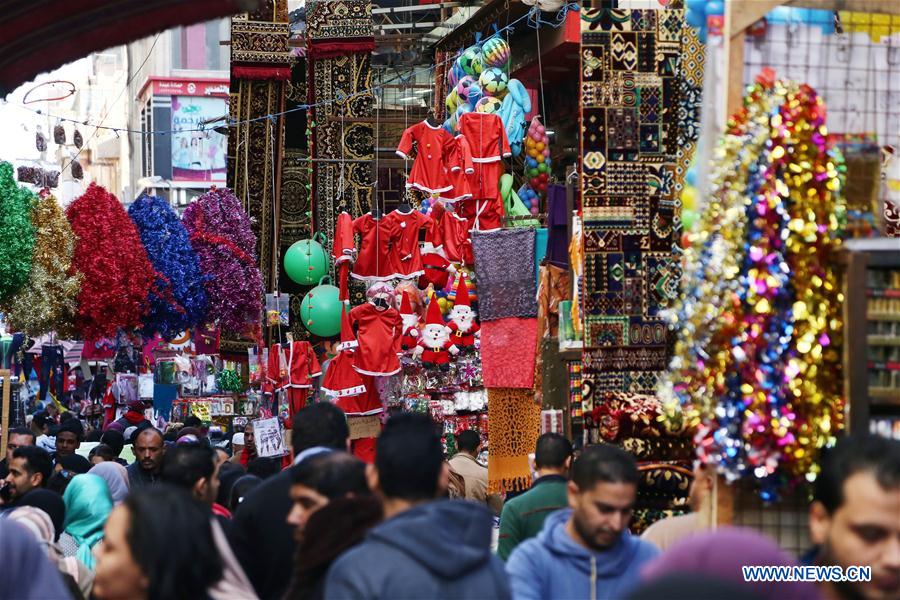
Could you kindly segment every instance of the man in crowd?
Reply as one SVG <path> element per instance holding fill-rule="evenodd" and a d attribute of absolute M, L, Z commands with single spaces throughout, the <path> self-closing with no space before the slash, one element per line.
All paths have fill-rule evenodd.
<path fill-rule="evenodd" d="M 27 428 L 18 427 L 8 430 L 8 439 L 6 455 L 0 463 L 0 480 L 5 479 L 9 471 L 9 465 L 12 459 L 13 452 L 20 447 L 35 445 L 35 435 Z"/>
<path fill-rule="evenodd" d="M 467 501 L 434 501 L 447 486 L 448 472 L 443 463 L 441 443 L 432 420 L 422 414 L 408 413 L 390 418 L 376 444 L 375 464 L 367 467 L 368 485 L 381 500 L 386 520 L 372 529 L 361 544 L 342 555 L 329 570 L 325 585 L 325 598 L 509 598 L 509 589 L 501 561 L 491 554 L 492 515 L 486 507 Z"/>
<path fill-rule="evenodd" d="M 231 461 L 242 466 L 246 469 L 251 461 L 255 460 L 257 456 L 255 445 L 255 440 L 253 424 L 250 420 L 245 427 L 242 436 L 242 447 L 239 451 L 235 448 Z"/>
<path fill-rule="evenodd" d="M 198 443 L 182 443 L 174 446 L 164 453 L 160 470 L 160 477 L 162 482 L 169 483 L 187 490 L 197 499 L 212 508 L 218 493 L 219 483 L 218 475 L 219 467 L 215 451 L 211 448 Z"/>
<path fill-rule="evenodd" d="M 872 435 L 856 435 L 840 440 L 834 448 L 824 451 L 821 462 L 821 471 L 815 483 L 814 500 L 809 509 L 810 539 L 818 546 L 814 561 L 821 566 L 840 566 L 845 570 L 851 566 L 867 566 L 871 568 L 871 580 L 863 582 L 823 582 L 823 591 L 829 600 L 897 600 L 900 596 L 900 442 Z"/>
<path fill-rule="evenodd" d="M 706 501 L 710 494 L 716 477 L 715 469 L 711 466 L 704 466 L 698 461 L 695 465 L 688 500 L 691 510 L 688 514 L 664 518 L 652 524 L 640 537 L 653 544 L 663 551 L 685 538 L 704 531 L 710 527 L 709 505 Z"/>
<path fill-rule="evenodd" d="M 537 478 L 530 490 L 506 502 L 503 508 L 500 525 L 498 556 L 503 560 L 507 560 L 513 549 L 525 540 L 534 537 L 540 532 L 545 520 L 550 513 L 568 506 L 568 476 L 571 465 L 573 451 L 571 442 L 562 435 L 554 433 L 545 433 L 538 438 L 536 446 L 535 463 Z"/>
<path fill-rule="evenodd" d="M 148 485 L 157 483 L 160 479 L 159 474 L 165 450 L 163 435 L 159 430 L 151 427 L 143 430 L 136 436 L 133 446 L 133 450 L 136 458 L 135 462 L 127 467 L 130 484 L 132 490 Z"/>
<path fill-rule="evenodd" d="M 114 461 L 127 467 L 127 462 L 120 457 L 122 451 L 124 447 L 124 437 L 122 433 L 116 429 L 107 429 L 102 435 L 100 439 L 101 444 L 104 444 L 110 448 L 115 456 Z"/>
<path fill-rule="evenodd" d="M 282 598 L 288 585 L 295 545 L 291 529 L 285 524 L 292 507 L 290 492 L 292 478 L 290 470 L 285 470 L 256 487 L 240 504 L 231 525 L 231 542 L 235 553 L 260 598 Z M 296 413 L 293 420 L 291 442 L 296 464 L 317 452 L 347 449 L 349 432 L 344 413 L 332 404 L 325 402 L 311 404 Z M 252 445 L 252 436 L 248 441 L 245 429 L 245 445 Z"/>
<path fill-rule="evenodd" d="M 122 417 L 114 421 L 122 426 L 123 430 L 133 426 L 142 429 L 152 426 L 149 420 L 146 419 L 145 412 L 145 406 L 142 400 L 133 400 L 127 404 L 127 410 Z"/>
<path fill-rule="evenodd" d="M 80 423 L 77 419 L 69 419 L 58 426 L 56 434 L 56 442 L 55 446 L 56 450 L 54 457 L 54 463 L 62 457 L 75 454 L 79 447 L 83 438 L 83 429 Z"/>
<path fill-rule="evenodd" d="M 638 582 L 640 569 L 660 553 L 654 546 L 631 535 L 628 529 L 636 498 L 639 475 L 634 458 L 618 447 L 604 444 L 587 447 L 574 464 L 568 488 L 569 509 L 556 512 L 548 517 L 539 535 L 522 543 L 512 553 L 507 563 L 513 595 L 517 599 L 570 598 L 591 598 L 615 600 L 627 596 L 630 588 Z"/>
<path fill-rule="evenodd" d="M 4 487 L 0 488 L 0 505 L 6 506 L 15 506 L 29 491 L 45 486 L 53 469 L 50 454 L 44 450 L 35 446 L 23 446 L 14 450 L 9 466 L 9 472 L 3 482 Z"/>
<path fill-rule="evenodd" d="M 503 499 L 498 495 L 487 495 L 488 473 L 487 467 L 478 462 L 477 458 L 480 452 L 482 444 L 480 435 L 478 431 L 469 429 L 462 432 L 457 437 L 457 446 L 458 452 L 450 459 L 449 463 L 452 470 L 462 476 L 465 482 L 465 499 L 472 500 L 482 503 L 487 503 L 498 516 L 503 506 Z"/>

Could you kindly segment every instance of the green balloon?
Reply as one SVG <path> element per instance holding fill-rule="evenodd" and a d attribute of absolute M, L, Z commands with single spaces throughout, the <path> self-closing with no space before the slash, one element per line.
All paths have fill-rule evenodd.
<path fill-rule="evenodd" d="M 307 239 L 298 241 L 288 248 L 284 256 L 284 266 L 286 274 L 295 282 L 302 285 L 312 285 L 318 283 L 328 270 L 328 256 L 320 243 L 314 240 Z"/>
<path fill-rule="evenodd" d="M 529 167 L 528 172 L 529 177 L 535 177 L 539 174 L 539 170 L 536 168 L 530 168 Z"/>
<path fill-rule="evenodd" d="M 300 313 L 303 323 L 307 330 L 319 337 L 334 337 L 340 333 L 341 325 L 341 312 L 346 305 L 339 298 L 340 291 L 337 287 L 327 284 L 317 286 L 308 292 L 302 300 Z"/>
<path fill-rule="evenodd" d="M 537 170 L 541 173 L 547 173 L 549 170 L 546 164 L 542 163 L 538 165 Z"/>
<path fill-rule="evenodd" d="M 693 226 L 697 219 L 698 215 L 695 211 L 687 209 L 683 209 L 681 213 L 681 218 L 683 230 L 688 231 L 692 230 Z"/>

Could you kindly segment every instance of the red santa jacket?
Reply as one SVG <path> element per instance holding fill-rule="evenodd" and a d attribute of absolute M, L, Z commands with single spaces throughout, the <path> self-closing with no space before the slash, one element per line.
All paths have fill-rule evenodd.
<path fill-rule="evenodd" d="M 451 341 L 458 346 L 463 347 L 469 347 L 474 346 L 475 340 L 475 334 L 480 330 L 480 326 L 476 322 L 472 321 L 467 331 L 460 331 L 460 325 L 453 321 L 449 321 L 448 326 L 451 330 Z"/>
<path fill-rule="evenodd" d="M 431 364 L 440 365 L 449 364 L 449 355 L 451 350 L 458 350 L 451 340 L 447 340 L 441 347 L 431 347 L 421 337 L 417 343 L 423 350 L 421 357 L 423 364 Z"/>

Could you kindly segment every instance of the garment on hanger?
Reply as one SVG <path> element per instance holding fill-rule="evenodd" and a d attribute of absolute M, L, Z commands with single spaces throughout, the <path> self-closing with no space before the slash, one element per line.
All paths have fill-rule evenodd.
<path fill-rule="evenodd" d="M 441 218 L 440 227 L 443 252 L 447 259 L 456 263 L 473 264 L 472 248 L 469 233 L 469 222 L 454 211 L 444 210 Z"/>
<path fill-rule="evenodd" d="M 475 170 L 470 146 L 465 137 L 460 134 L 455 137 L 455 150 L 452 156 L 452 164 L 448 174 L 448 179 L 452 187 L 450 191 L 441 194 L 441 199 L 447 202 L 454 202 L 467 199 L 472 197 L 470 181 L 474 179 Z M 454 170 L 452 167 L 460 167 Z"/>
<path fill-rule="evenodd" d="M 283 391 L 286 395 L 291 416 L 301 409 L 306 405 L 312 385 L 312 379 L 321 375 L 322 371 L 315 353 L 310 343 L 306 341 L 296 341 L 289 344 L 275 344 L 269 348 L 268 359 L 266 369 L 267 389 L 274 392 Z"/>
<path fill-rule="evenodd" d="M 499 116 L 495 114 L 470 112 L 460 116 L 458 123 L 459 132 L 466 138 L 470 147 L 474 171 L 469 180 L 473 199 L 496 201 L 499 195 L 499 179 L 505 170 L 501 159 L 511 156 L 511 150 L 504 126 Z"/>
<path fill-rule="evenodd" d="M 432 219 L 418 211 L 409 209 L 409 212 L 393 211 L 385 218 L 395 220 L 400 230 L 399 240 L 390 256 L 394 261 L 393 271 L 399 276 L 405 278 L 414 278 L 423 274 L 423 267 L 419 242 L 419 234 L 420 230 L 427 227 L 431 229 Z"/>
<path fill-rule="evenodd" d="M 462 201 L 457 203 L 457 211 L 461 217 L 466 219 L 469 231 L 478 231 L 485 232 L 499 230 L 502 226 L 503 207 L 502 202 L 498 197 L 491 199 L 471 199 Z"/>
<path fill-rule="evenodd" d="M 393 308 L 379 309 L 369 301 L 350 310 L 350 323 L 357 328 L 357 338 L 359 346 L 356 352 L 354 367 L 358 373 L 374 376 L 389 376 L 401 371 L 398 358 L 402 328 L 402 320 L 399 312 Z"/>
<path fill-rule="evenodd" d="M 344 211 L 339 214 L 336 221 L 333 243 L 332 256 L 339 280 L 339 300 L 344 301 L 349 300 L 348 277 L 351 263 L 356 255 L 353 220 L 349 213 Z"/>
<path fill-rule="evenodd" d="M 350 322 L 349 315 L 346 311 L 342 313 L 341 341 L 337 348 L 338 353 L 329 363 L 322 385 L 322 390 L 332 401 L 348 415 L 366 415 L 381 412 L 382 406 L 375 394 L 375 402 L 371 402 L 371 395 L 366 392 L 368 388 L 362 376 L 354 369 L 356 354 L 359 344 L 355 337 Z"/>
<path fill-rule="evenodd" d="M 451 187 L 446 174 L 446 165 L 451 165 L 456 146 L 454 138 L 440 126 L 433 126 L 425 120 L 406 129 L 403 133 L 396 152 L 400 157 L 406 159 L 412 150 L 414 142 L 416 146 L 416 155 L 414 163 L 406 183 L 406 188 L 413 188 L 432 194 L 437 194 L 449 191 Z"/>
<path fill-rule="evenodd" d="M 353 220 L 353 231 L 362 235 L 359 254 L 353 266 L 351 275 L 357 279 L 376 279 L 383 280 L 390 279 L 396 276 L 394 269 L 396 261 L 391 257 L 392 248 L 400 239 L 401 231 L 398 220 L 385 217 L 376 220 L 370 212 Z"/>

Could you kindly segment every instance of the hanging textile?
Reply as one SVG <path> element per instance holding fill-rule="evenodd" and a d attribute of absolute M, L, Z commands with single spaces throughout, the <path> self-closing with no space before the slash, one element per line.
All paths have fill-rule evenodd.
<path fill-rule="evenodd" d="M 475 260 L 476 281 L 479 287 L 479 314 L 482 322 L 509 317 L 537 317 L 537 310 L 534 259 L 536 233 L 534 228 L 519 228 L 486 232 L 472 231 L 472 243 Z"/>
<path fill-rule="evenodd" d="M 534 402 L 532 389 L 493 388 L 488 390 L 488 438 L 489 442 L 488 475 L 488 493 L 497 493 L 527 489 L 531 484 L 531 476 L 528 455 L 533 452 L 541 432 L 541 407 Z"/>
<path fill-rule="evenodd" d="M 525 388 L 532 388 L 534 383 L 534 368 L 537 344 L 537 320 L 532 318 L 505 318 L 492 321 L 484 321 L 481 330 L 481 352 L 483 380 L 486 387 Z"/>

